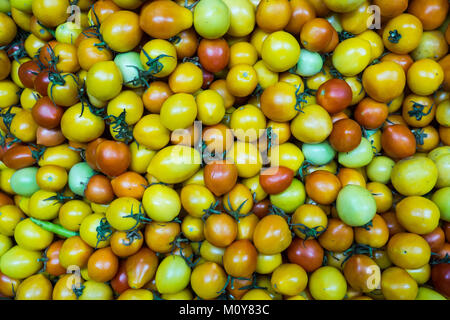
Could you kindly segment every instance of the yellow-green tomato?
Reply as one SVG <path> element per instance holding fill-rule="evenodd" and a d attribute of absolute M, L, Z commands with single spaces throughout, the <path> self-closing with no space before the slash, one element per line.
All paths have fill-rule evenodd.
<path fill-rule="evenodd" d="M 186 288 L 190 280 L 191 270 L 184 259 L 178 255 L 170 255 L 163 259 L 159 265 L 155 275 L 156 287 L 159 293 L 164 294 L 173 294 L 178 292 Z"/>
<path fill-rule="evenodd" d="M 37 190 L 31 197 L 29 201 L 29 210 L 30 216 L 42 220 L 50 220 L 54 219 L 58 216 L 59 210 L 62 204 L 55 198 L 58 195 L 54 192 L 42 190 Z"/>
<path fill-rule="evenodd" d="M 145 190 L 142 201 L 144 209 L 148 216 L 153 220 L 160 222 L 168 222 L 173 220 L 179 213 L 181 209 L 181 203 L 180 198 L 177 192 L 173 189 L 167 186 L 159 184 L 154 184 L 156 185 L 152 185 Z"/>
<path fill-rule="evenodd" d="M 5 253 L 13 246 L 13 242 L 10 237 L 7 236 L 0 233 L 0 258 Z"/>
<path fill-rule="evenodd" d="M 198 111 L 197 118 L 200 121 L 202 121 L 203 125 L 213 125 L 217 124 L 221 122 L 225 114 L 225 110 L 224 101 L 221 95 L 213 90 L 209 89 L 201 92 L 196 96 L 197 110 Z"/>
<path fill-rule="evenodd" d="M 23 279 L 28 277 L 36 273 L 42 267 L 42 263 L 39 259 L 42 257 L 42 253 L 40 251 L 36 251 L 28 250 L 16 245 L 9 250 L 1 257 L 0 262 L 0 271 L 10 278 L 19 279 Z"/>
<path fill-rule="evenodd" d="M 272 204 L 287 213 L 291 213 L 295 211 L 298 207 L 304 204 L 306 196 L 305 188 L 302 182 L 297 179 L 293 179 L 290 186 L 282 192 L 278 194 L 274 194 L 270 195 L 270 199 Z"/>

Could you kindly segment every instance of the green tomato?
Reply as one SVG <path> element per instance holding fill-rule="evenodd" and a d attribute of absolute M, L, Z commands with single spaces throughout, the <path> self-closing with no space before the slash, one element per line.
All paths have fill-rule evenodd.
<path fill-rule="evenodd" d="M 30 197 L 34 193 L 40 189 L 36 181 L 36 175 L 39 168 L 33 167 L 26 168 L 20 169 L 13 174 L 11 178 L 10 183 L 12 189 L 16 194 L 21 195 L 26 197 Z"/>
<path fill-rule="evenodd" d="M 54 237 L 53 233 L 45 230 L 36 224 L 28 218 L 18 223 L 15 229 L 14 233 L 14 237 L 17 244 L 21 247 L 28 250 L 42 250 L 49 246 L 52 242 Z"/>
<path fill-rule="evenodd" d="M 82 27 L 72 22 L 66 22 L 64 23 L 59 25 L 56 29 L 55 33 L 55 37 L 58 42 L 69 44 L 74 44 L 76 39 L 80 35 L 83 30 Z"/>
<path fill-rule="evenodd" d="M 38 259 L 42 258 L 42 254 L 40 251 L 36 251 L 28 250 L 16 245 L 7 251 L 0 259 L 0 271 L 8 277 L 20 280 L 28 277 L 34 274 L 42 268 L 43 263 Z"/>
<path fill-rule="evenodd" d="M 141 78 L 138 70 L 144 71 L 144 68 L 140 59 L 139 53 L 132 51 L 131 52 L 121 53 L 116 55 L 114 59 L 114 63 L 116 64 L 119 69 L 121 73 L 123 78 L 123 82 L 127 87 L 134 88 L 142 86 Z"/>
<path fill-rule="evenodd" d="M 0 258 L 13 246 L 13 242 L 10 237 L 6 236 L 7 235 L 0 234 Z"/>
<path fill-rule="evenodd" d="M 306 196 L 305 188 L 302 182 L 297 179 L 293 179 L 292 183 L 287 189 L 282 192 L 278 194 L 274 194 L 270 195 L 270 200 L 273 205 L 281 209 L 286 213 L 293 213 L 300 205 L 304 204 Z"/>
<path fill-rule="evenodd" d="M 443 187 L 445 188 L 438 189 L 433 195 L 431 199 L 438 207 L 440 211 L 440 218 L 445 221 L 450 222 L 450 187 Z"/>
<path fill-rule="evenodd" d="M 76 164 L 70 169 L 68 177 L 68 182 L 70 190 L 76 194 L 84 197 L 84 192 L 90 179 L 96 172 L 91 168 L 87 162 L 81 162 Z"/>
<path fill-rule="evenodd" d="M 197 33 L 202 37 L 208 39 L 217 39 L 223 36 L 229 29 L 231 21 L 231 14 L 227 5 L 221 0 L 200 0 L 194 10 L 194 27 Z"/>
<path fill-rule="evenodd" d="M 313 165 L 324 165 L 330 162 L 335 156 L 336 152 L 331 146 L 328 141 L 324 141 L 317 144 L 310 144 L 304 143 L 302 147 L 302 151 L 304 155 L 306 160 L 310 161 Z"/>
<path fill-rule="evenodd" d="M 369 164 L 366 169 L 367 176 L 371 181 L 380 183 L 385 184 L 389 183 L 392 170 L 396 162 L 385 156 L 375 156 Z"/>
<path fill-rule="evenodd" d="M 297 64 L 296 73 L 301 76 L 305 77 L 309 77 L 315 75 L 321 71 L 323 66 L 323 60 L 320 54 L 316 52 L 312 52 L 302 48 Z"/>
<path fill-rule="evenodd" d="M 178 292 L 186 288 L 190 280 L 191 270 L 190 268 L 182 257 L 177 255 L 169 255 L 161 262 L 157 269 L 155 279 L 158 292 L 162 294 L 173 294 Z"/>
<path fill-rule="evenodd" d="M 27 13 L 32 13 L 32 4 L 33 0 L 10 0 L 10 3 L 11 7 L 24 12 Z M 4 2 L 3 0 L 2 2 Z"/>
<path fill-rule="evenodd" d="M 417 297 L 416 295 L 416 300 L 447 300 L 444 296 L 434 290 L 431 289 L 426 287 L 419 287 Z"/>
<path fill-rule="evenodd" d="M 372 220 L 376 213 L 376 202 L 370 191 L 358 185 L 348 185 L 341 189 L 338 195 L 336 203 L 337 211 L 339 218 L 345 223 L 350 226 L 355 227 L 363 226 Z"/>
<path fill-rule="evenodd" d="M 363 137 L 358 147 L 349 152 L 339 152 L 338 157 L 338 162 L 342 165 L 348 168 L 358 168 L 363 167 L 369 164 L 372 160 L 374 156 L 371 143 L 367 139 Z"/>

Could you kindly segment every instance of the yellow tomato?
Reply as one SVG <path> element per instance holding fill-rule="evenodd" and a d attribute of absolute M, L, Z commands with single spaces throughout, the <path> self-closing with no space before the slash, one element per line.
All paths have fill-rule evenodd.
<path fill-rule="evenodd" d="M 367 67 L 371 60 L 372 55 L 372 51 L 370 42 L 364 39 L 355 37 L 342 41 L 335 49 L 332 57 L 332 61 L 334 66 L 342 75 L 347 76 L 355 76 L 363 71 Z"/>

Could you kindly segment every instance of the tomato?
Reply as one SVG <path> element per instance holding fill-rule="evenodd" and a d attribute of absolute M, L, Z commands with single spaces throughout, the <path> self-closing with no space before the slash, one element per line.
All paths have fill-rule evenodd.
<path fill-rule="evenodd" d="M 343 269 L 343 273 L 349 284 L 352 288 L 364 293 L 370 292 L 376 288 L 380 286 L 381 275 L 381 271 L 379 266 L 370 258 L 361 254 L 357 254 L 350 257 L 346 262 Z"/>
<path fill-rule="evenodd" d="M 193 63 L 189 62 L 184 62 L 176 66 L 176 67 L 169 77 L 169 81 L 168 82 L 171 90 L 176 93 L 193 93 L 200 89 L 203 83 L 203 77 L 202 70 L 197 66 Z"/>
<path fill-rule="evenodd" d="M 32 11 L 34 16 L 43 24 L 47 27 L 55 27 L 65 22 L 70 14 L 66 10 L 70 5 L 67 0 L 53 0 L 51 1 L 39 0 L 33 2 L 32 7 Z"/>
<path fill-rule="evenodd" d="M 362 132 L 360 127 L 357 122 L 351 119 L 341 119 L 333 124 L 333 128 L 330 134 L 329 139 L 330 144 L 336 151 L 341 152 L 348 152 L 353 150 L 358 147 L 361 141 Z"/>
<path fill-rule="evenodd" d="M 192 272 L 190 282 L 192 288 L 195 293 L 202 299 L 213 299 L 219 296 L 221 290 L 225 287 L 227 277 L 225 272 L 222 267 L 217 264 L 213 262 L 205 262 L 195 267 Z"/>
<path fill-rule="evenodd" d="M 300 33 L 300 40 L 303 46 L 308 50 L 314 52 L 328 52 L 333 50 L 337 43 L 333 44 L 335 35 L 337 38 L 337 34 L 333 27 L 326 19 L 320 18 L 315 18 L 306 22 L 303 26 Z M 330 51 L 330 45 L 333 46 Z"/>
<path fill-rule="evenodd" d="M 396 265 L 403 268 L 413 269 L 421 267 L 429 261 L 430 257 L 430 247 L 423 237 L 413 233 L 398 233 L 390 238 L 387 246 L 387 250 L 390 260 Z"/>
<path fill-rule="evenodd" d="M 211 39 L 217 39 L 223 36 L 229 29 L 231 22 L 231 13 L 226 3 L 221 0 L 201 0 L 195 7 L 193 15 L 194 25 L 196 31 L 202 38 Z"/>
<path fill-rule="evenodd" d="M 415 157 L 398 161 L 394 167 L 391 175 L 392 183 L 395 189 L 403 195 L 408 196 L 420 196 L 425 194 L 432 190 L 436 183 L 438 172 L 435 164 L 426 157 Z"/>
<path fill-rule="evenodd" d="M 230 57 L 230 49 L 227 42 L 222 38 L 220 39 L 210 40 L 206 39 L 202 39 L 199 44 L 197 51 L 200 63 L 206 70 L 214 73 L 219 72 L 224 69 L 227 65 Z"/>
<path fill-rule="evenodd" d="M 258 83 L 257 74 L 255 70 L 252 66 L 244 64 L 238 64 L 231 68 L 228 73 L 226 77 L 226 81 L 227 87 L 229 91 L 233 96 L 238 97 L 244 97 L 250 95 L 255 89 Z"/>
<path fill-rule="evenodd" d="M 332 61 L 334 66 L 339 72 L 345 76 L 354 76 L 360 73 L 367 67 L 370 62 L 371 58 L 371 46 L 368 40 L 355 37 L 342 41 L 336 48 L 333 54 Z M 350 64 L 347 62 L 351 59 L 354 63 Z"/>
<path fill-rule="evenodd" d="M 21 64 L 18 70 L 18 74 L 19 78 L 23 85 L 27 88 L 34 88 L 34 81 L 40 71 L 40 68 L 36 60 L 30 60 L 32 61 L 28 61 Z"/>
<path fill-rule="evenodd" d="M 269 194 L 277 194 L 282 192 L 288 188 L 291 184 L 294 176 L 294 172 L 290 169 L 285 167 L 272 167 L 263 171 L 259 177 L 259 181 L 261 185 L 265 192 Z"/>
<path fill-rule="evenodd" d="M 163 222 L 152 222 L 146 226 L 144 234 L 145 241 L 149 248 L 155 252 L 166 253 L 170 252 L 174 250 L 174 242 L 179 235 L 180 231 L 180 225 L 175 222 L 161 223 Z"/>
<path fill-rule="evenodd" d="M 413 15 L 420 19 L 423 25 L 424 30 L 432 30 L 438 28 L 444 21 L 449 8 L 448 2 L 440 0 L 432 0 L 420 1 L 414 0 L 409 4 L 408 8 L 408 12 Z"/>
<path fill-rule="evenodd" d="M 83 283 L 84 287 L 82 294 L 77 298 L 80 300 L 112 300 L 113 298 L 113 293 L 111 288 L 108 284 L 94 281 L 93 280 L 89 280 Z"/>
<path fill-rule="evenodd" d="M 431 199 L 439 208 L 440 212 L 440 216 L 442 220 L 449 222 L 450 218 L 450 209 L 446 201 L 445 200 L 447 196 L 448 196 L 450 191 L 450 187 L 443 187 L 445 188 L 441 188 L 434 192 L 434 193 L 431 198 Z"/>
<path fill-rule="evenodd" d="M 327 111 L 322 107 L 316 104 L 312 104 L 304 107 L 302 111 L 294 119 L 291 123 L 291 131 L 295 138 L 303 142 L 308 143 L 319 143 L 325 140 L 330 134 L 332 130 L 332 122 L 330 117 Z"/>
<path fill-rule="evenodd" d="M 96 250 L 89 258 L 87 266 L 88 270 L 89 279 L 99 282 L 105 282 L 110 280 L 114 277 L 117 272 L 118 268 L 118 259 L 113 252 L 110 247 L 100 249 Z"/>
<path fill-rule="evenodd" d="M 301 50 L 298 41 L 290 34 L 283 31 L 276 31 L 267 36 L 262 45 L 261 54 L 262 59 L 270 70 L 276 72 L 281 72 L 286 71 L 295 66 L 299 58 Z"/>
<path fill-rule="evenodd" d="M 283 122 L 290 121 L 298 114 L 297 109 L 297 96 L 296 88 L 293 86 L 284 82 L 279 82 L 267 87 L 263 92 L 260 99 L 261 103 L 261 109 L 266 117 L 274 121 Z"/>
<path fill-rule="evenodd" d="M 36 273 L 42 266 L 42 262 L 37 259 L 41 258 L 41 251 L 36 251 L 28 250 L 16 245 L 3 254 L 0 261 L 0 269 L 2 273 L 8 277 L 19 280 L 27 278 Z"/>
<path fill-rule="evenodd" d="M 321 246 L 325 249 L 334 252 L 342 252 L 348 249 L 352 245 L 354 237 L 354 232 L 352 228 L 340 220 L 338 219 L 332 218 L 328 220 L 328 225 L 326 230 L 319 236 L 318 240 Z"/>
<path fill-rule="evenodd" d="M 308 272 L 312 272 L 321 267 L 323 260 L 324 252 L 317 240 L 313 239 L 305 240 L 299 238 L 295 238 L 287 250 L 287 254 L 288 258 L 291 263 L 295 263 L 299 265 L 304 268 Z"/>
<path fill-rule="evenodd" d="M 396 267 L 391 267 L 383 271 L 381 275 L 381 289 L 382 293 L 386 300 L 413 300 L 417 297 L 418 287 L 417 282 L 403 269 Z"/>
<path fill-rule="evenodd" d="M 42 274 L 37 274 L 28 278 L 21 282 L 17 289 L 15 297 L 16 300 L 51 300 L 53 288 L 52 283 Z"/>
<path fill-rule="evenodd" d="M 419 234 L 427 234 L 433 231 L 438 225 L 440 216 L 438 207 L 432 201 L 422 197 L 416 196 L 406 197 L 396 205 L 396 212 L 397 218 L 400 223 L 407 231 Z"/>
<path fill-rule="evenodd" d="M 343 300 L 347 290 L 347 284 L 345 278 L 339 270 L 335 268 L 329 266 L 325 266 L 318 269 L 313 272 L 309 279 L 309 290 L 314 299 L 319 300 Z"/>
<path fill-rule="evenodd" d="M 32 250 L 36 251 L 45 249 L 47 247 L 52 243 L 53 239 L 53 233 L 50 232 L 43 229 L 37 225 L 29 219 L 24 219 L 16 225 L 14 233 L 14 238 L 17 244 L 23 248 L 28 250 Z"/>
<path fill-rule="evenodd" d="M 256 12 L 256 22 L 259 28 L 267 32 L 273 32 L 283 30 L 286 25 L 288 24 L 291 17 L 291 7 L 289 1 L 284 0 L 280 1 L 262 1 L 258 4 Z"/>
<path fill-rule="evenodd" d="M 227 247 L 224 254 L 223 258 L 224 268 L 227 273 L 228 274 L 234 277 L 247 277 L 251 275 L 256 269 L 257 263 L 257 252 L 255 248 L 252 243 L 248 240 L 237 240 Z"/>
<path fill-rule="evenodd" d="M 10 185 L 12 189 L 15 193 L 20 195 L 29 197 L 30 196 L 39 189 L 39 187 L 36 181 L 36 174 L 38 170 L 34 167 L 30 167 L 21 169 L 15 171 L 10 180 Z"/>
<path fill-rule="evenodd" d="M 30 142 L 36 140 L 36 133 L 38 125 L 34 120 L 30 111 L 24 110 L 22 109 L 20 112 L 16 113 L 14 117 L 11 122 L 10 128 L 9 129 L 12 135 L 23 142 Z"/>
<path fill-rule="evenodd" d="M 131 256 L 126 259 L 125 266 L 128 282 L 129 286 L 134 289 L 139 289 L 141 288 L 154 277 L 157 269 L 158 259 L 155 253 L 151 250 L 147 248 L 141 248 L 138 252 Z"/>
<path fill-rule="evenodd" d="M 431 279 L 434 286 L 437 290 L 443 294 L 443 295 L 448 296 L 450 292 L 449 280 L 450 276 L 450 269 L 447 264 L 439 264 L 437 265 L 432 267 L 431 274 Z"/>
<path fill-rule="evenodd" d="M 265 132 L 266 124 L 266 120 L 263 113 L 260 109 L 251 104 L 247 104 L 238 108 L 233 112 L 231 116 L 230 127 L 233 131 L 234 136 L 239 140 L 247 142 L 253 142 L 259 138 Z"/>
<path fill-rule="evenodd" d="M 344 80 L 338 79 L 331 79 L 324 83 L 318 88 L 316 96 L 317 103 L 327 110 L 331 114 L 337 113 L 342 111 L 349 106 L 352 100 L 352 91 L 350 87 Z"/>
<path fill-rule="evenodd" d="M 388 107 L 385 103 L 381 103 L 374 100 L 370 98 L 365 98 L 360 102 L 354 112 L 355 119 L 359 124 L 365 128 L 370 129 L 376 129 L 380 127 L 384 123 L 388 116 Z"/>
<path fill-rule="evenodd" d="M 406 54 L 414 50 L 419 45 L 421 37 L 423 33 L 423 26 L 421 21 L 417 17 L 410 14 L 405 13 L 397 16 L 388 22 L 383 32 L 383 41 L 386 48 L 392 52 L 398 54 Z"/>
<path fill-rule="evenodd" d="M 402 159 L 411 156 L 415 153 L 416 145 L 416 141 L 412 133 L 407 126 L 397 124 L 386 127 L 383 131 L 381 138 L 381 142 L 383 149 L 388 156 L 398 159 Z"/>
<path fill-rule="evenodd" d="M 425 287 L 419 287 L 417 297 L 416 295 L 416 300 L 445 300 L 446 298 L 437 292 L 429 288 Z"/>
<path fill-rule="evenodd" d="M 270 255 L 276 254 L 281 252 L 288 248 L 292 241 L 292 237 L 287 223 L 282 217 L 275 215 L 267 215 L 259 221 L 259 222 L 256 226 L 253 237 L 253 242 L 256 248 L 259 252 L 263 254 Z"/>
<path fill-rule="evenodd" d="M 14 20 L 4 13 L 2 11 L 0 14 L 0 23 L 2 27 L 3 30 L 5 30 L 0 39 L 0 44 L 1 46 L 5 46 L 9 44 L 15 37 L 17 33 L 17 27 L 15 23 L 14 24 Z"/>
<path fill-rule="evenodd" d="M 131 154 L 129 149 L 127 145 L 121 142 L 106 140 L 100 143 L 99 143 L 96 149 L 96 165 L 101 172 L 109 176 L 116 177 L 120 175 L 126 171 L 130 164 L 131 158 Z"/>
<path fill-rule="evenodd" d="M 363 85 L 366 91 L 371 98 L 377 101 L 387 103 L 392 100 L 401 95 L 406 84 L 406 78 L 405 73 L 402 67 L 396 63 L 391 61 L 384 61 L 380 63 L 370 66 L 364 70 L 362 79 Z"/>
<path fill-rule="evenodd" d="M 430 59 L 422 59 L 413 63 L 413 64 L 409 69 L 407 75 L 407 82 L 409 87 L 415 94 L 424 96 L 429 95 L 435 92 L 443 82 L 444 78 L 443 68 L 436 62 Z M 419 85 L 420 82 L 423 85 Z"/>

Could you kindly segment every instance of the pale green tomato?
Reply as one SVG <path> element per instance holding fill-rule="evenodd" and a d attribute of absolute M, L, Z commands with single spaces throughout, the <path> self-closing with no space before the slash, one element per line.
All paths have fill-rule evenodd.
<path fill-rule="evenodd" d="M 338 157 L 338 162 L 342 165 L 348 168 L 358 168 L 363 167 L 369 164 L 372 160 L 374 156 L 371 143 L 367 139 L 363 137 L 358 147 L 349 152 L 339 152 Z"/>
<path fill-rule="evenodd" d="M 70 190 L 76 194 L 84 197 L 84 192 L 90 179 L 96 172 L 91 168 L 87 162 L 81 162 L 76 164 L 70 169 L 68 177 L 68 182 Z"/>
<path fill-rule="evenodd" d="M 438 178 L 436 183 L 436 187 L 439 188 L 446 187 L 450 187 L 450 154 L 444 154 L 440 156 L 434 161 L 438 170 Z"/>
<path fill-rule="evenodd" d="M 333 27 L 338 33 L 344 31 L 340 21 L 339 15 L 335 13 L 325 18 Z"/>
<path fill-rule="evenodd" d="M 376 202 L 370 191 L 358 185 L 348 185 L 340 190 L 336 202 L 336 206 L 339 218 L 345 223 L 350 226 L 355 227 L 363 226 L 372 220 L 376 213 Z"/>
<path fill-rule="evenodd" d="M 21 195 L 26 197 L 30 197 L 34 193 L 40 189 L 36 181 L 36 174 L 39 168 L 35 167 L 27 167 L 29 168 L 18 169 L 12 176 L 10 182 L 11 187 L 16 194 Z"/>
<path fill-rule="evenodd" d="M 296 73 L 301 76 L 305 77 L 309 77 L 315 75 L 321 71 L 323 66 L 323 60 L 320 54 L 316 52 L 312 52 L 305 49 L 302 49 L 300 53 L 299 59 L 297 63 Z"/>
<path fill-rule="evenodd" d="M 81 33 L 83 31 L 82 27 L 77 24 L 73 22 L 66 22 L 62 24 L 61 24 L 56 28 L 55 35 L 56 40 L 61 43 L 72 44 L 74 44 L 77 38 Z"/>
<path fill-rule="evenodd" d="M 0 257 L 0 271 L 7 276 L 11 278 L 18 279 L 23 279 L 28 277 L 34 274 L 42 268 L 43 263 L 38 259 L 42 258 L 42 254 L 40 251 L 36 251 L 28 250 L 16 245 L 10 249 L 4 254 Z"/>
<path fill-rule="evenodd" d="M 310 161 L 313 165 L 324 165 L 330 162 L 335 156 L 336 152 L 331 146 L 328 141 L 324 141 L 317 144 L 310 144 L 304 143 L 302 147 L 302 151 L 304 155 L 306 160 Z"/>
<path fill-rule="evenodd" d="M 369 164 L 366 169 L 367 176 L 371 181 L 380 183 L 385 184 L 389 183 L 392 170 L 396 162 L 385 156 L 375 156 Z"/>
<path fill-rule="evenodd" d="M 139 53 L 133 51 L 117 54 L 115 58 L 114 57 L 114 62 L 118 67 L 123 78 L 123 82 L 125 86 L 132 88 L 141 87 L 143 84 L 142 79 L 139 75 L 139 70 L 145 70 L 140 59 Z"/>
<path fill-rule="evenodd" d="M 202 37 L 208 39 L 217 39 L 223 36 L 228 30 L 230 26 L 231 20 L 231 14 L 229 9 L 227 5 L 221 0 L 200 0 L 195 7 L 194 12 L 194 26 L 197 33 Z"/>
<path fill-rule="evenodd" d="M 450 222 L 450 187 L 443 187 L 445 188 L 438 189 L 433 195 L 431 199 L 438 207 L 440 211 L 440 218 L 445 221 Z"/>
<path fill-rule="evenodd" d="M 10 2 L 9 0 L 0 0 L 0 12 L 7 13 L 9 13 L 11 11 L 11 7 Z"/>
<path fill-rule="evenodd" d="M 157 289 L 159 293 L 164 294 L 173 294 L 178 292 L 186 288 L 190 281 L 191 269 L 187 264 L 185 260 L 181 256 L 175 255 L 169 255 L 160 263 L 156 272 L 155 280 Z"/>
<path fill-rule="evenodd" d="M 305 188 L 302 182 L 297 179 L 293 179 L 293 180 L 290 186 L 282 192 L 278 194 L 274 194 L 270 195 L 270 200 L 273 205 L 281 209 L 286 213 L 293 213 L 300 205 L 304 204 L 306 196 Z"/>

